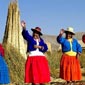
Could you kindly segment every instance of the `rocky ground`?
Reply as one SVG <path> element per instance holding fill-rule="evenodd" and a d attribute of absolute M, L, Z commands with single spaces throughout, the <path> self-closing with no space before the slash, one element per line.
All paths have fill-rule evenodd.
<path fill-rule="evenodd" d="M 67 84 L 66 81 L 62 81 L 58 80 L 55 82 L 51 82 L 50 85 L 85 85 L 85 81 L 82 80 L 82 81 L 71 82 Z"/>
<path fill-rule="evenodd" d="M 45 85 L 85 85 L 85 81 L 78 81 L 74 83 L 72 83 L 72 82 L 68 84 L 65 82 L 52 82 L 48 84 Z M 16 83 L 12 84 L 8 84 L 11 85 L 32 85 L 30 84 L 19 83 Z"/>
<path fill-rule="evenodd" d="M 85 80 L 82 79 L 81 81 L 71 82 L 68 84 L 66 82 L 66 81 L 60 78 L 55 79 L 51 77 L 51 82 L 49 83 L 44 84 L 46 85 L 85 85 Z M 25 84 L 22 82 L 21 84 L 20 82 L 18 83 L 14 82 L 16 83 L 12 83 L 9 85 L 31 85 L 31 83 L 29 84 Z"/>
<path fill-rule="evenodd" d="M 61 82 L 51 83 L 51 85 L 85 85 L 85 81 L 80 81 L 82 82 L 78 82 L 72 83 L 72 82 L 68 84 L 66 83 Z"/>
<path fill-rule="evenodd" d="M 83 76 L 81 81 L 71 82 L 68 84 L 66 82 L 66 81 L 60 78 L 56 79 L 51 78 L 51 80 L 50 85 L 81 85 L 85 85 L 85 76 L 84 78 Z"/>
<path fill-rule="evenodd" d="M 85 85 L 85 68 L 83 69 L 81 69 L 83 75 L 82 76 L 82 80 L 81 81 L 71 82 L 68 84 L 66 82 L 66 81 L 60 78 L 54 79 L 56 78 L 51 77 L 51 82 L 46 84 L 46 85 Z M 9 84 L 12 85 L 32 85 L 30 84 L 25 84 L 22 82 L 23 83 L 17 82 L 19 83 L 16 82 L 14 83 Z"/>

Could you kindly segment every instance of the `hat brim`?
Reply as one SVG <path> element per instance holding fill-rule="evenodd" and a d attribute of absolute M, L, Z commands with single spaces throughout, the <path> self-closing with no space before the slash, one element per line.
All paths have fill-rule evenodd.
<path fill-rule="evenodd" d="M 34 32 L 39 34 L 40 35 L 44 35 L 42 33 L 32 28 L 31 30 Z"/>
<path fill-rule="evenodd" d="M 75 35 L 75 33 L 70 31 L 65 30 L 64 32 L 67 33 L 72 33 L 70 34 Z"/>

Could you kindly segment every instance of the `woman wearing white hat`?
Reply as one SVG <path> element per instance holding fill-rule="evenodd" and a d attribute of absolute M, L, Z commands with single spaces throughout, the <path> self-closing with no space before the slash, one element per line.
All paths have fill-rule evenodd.
<path fill-rule="evenodd" d="M 73 34 L 74 36 L 75 34 L 72 27 L 68 27 L 67 30 L 62 29 L 61 28 L 60 33 L 57 37 L 57 41 L 60 45 L 61 43 L 62 49 L 62 53 L 63 53 L 60 63 L 60 78 L 65 79 L 67 82 L 68 83 L 71 81 L 76 81 L 81 80 L 81 77 L 80 64 L 78 57 L 79 57 L 82 51 L 81 45 L 79 44 L 77 40 L 73 38 Z M 66 36 L 65 38 L 62 36 L 65 32 Z"/>

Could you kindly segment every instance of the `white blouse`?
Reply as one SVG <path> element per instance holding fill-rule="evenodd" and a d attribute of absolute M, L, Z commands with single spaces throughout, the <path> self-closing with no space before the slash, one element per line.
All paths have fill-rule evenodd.
<path fill-rule="evenodd" d="M 30 51 L 29 56 L 29 57 L 36 56 L 45 56 L 41 51 L 40 52 L 38 48 L 34 51 Z M 37 45 L 39 45 L 39 40 L 38 39 L 34 40 L 36 41 Z"/>

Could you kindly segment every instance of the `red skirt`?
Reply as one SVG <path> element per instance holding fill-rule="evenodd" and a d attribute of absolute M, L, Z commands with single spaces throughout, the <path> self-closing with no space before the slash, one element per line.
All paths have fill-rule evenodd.
<path fill-rule="evenodd" d="M 77 57 L 76 59 L 76 56 L 70 56 L 63 54 L 60 62 L 60 78 L 64 79 L 68 81 L 74 81 L 81 80 L 81 74 L 80 63 Z"/>
<path fill-rule="evenodd" d="M 46 83 L 50 81 L 50 73 L 47 59 L 45 58 L 47 57 L 41 56 L 34 56 L 30 57 L 28 56 L 25 66 L 25 83 Z"/>

